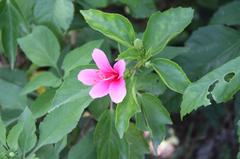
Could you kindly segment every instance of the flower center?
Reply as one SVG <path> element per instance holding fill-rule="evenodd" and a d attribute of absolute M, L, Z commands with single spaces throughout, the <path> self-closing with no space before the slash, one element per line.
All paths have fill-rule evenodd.
<path fill-rule="evenodd" d="M 98 72 L 97 70 L 98 77 L 102 80 L 112 80 L 118 78 L 118 76 L 119 76 L 117 72 L 102 72 L 100 69 Z"/>

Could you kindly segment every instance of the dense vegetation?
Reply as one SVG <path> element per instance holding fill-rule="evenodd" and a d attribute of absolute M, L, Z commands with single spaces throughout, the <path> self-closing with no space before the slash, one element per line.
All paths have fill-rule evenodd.
<path fill-rule="evenodd" d="M 0 159 L 145 159 L 159 158 L 180 159 L 240 159 L 238 144 L 240 140 L 240 64 L 240 0 L 234 0 L 61 0 L 0 0 Z M 92 54 L 95 47 L 103 50 L 112 64 L 125 61 L 126 69 L 120 80 L 125 81 L 126 95 L 121 91 L 113 89 L 112 93 L 122 93 L 123 101 L 116 100 L 110 92 L 110 97 L 105 93 L 105 97 L 95 99 L 91 94 L 91 87 L 85 85 L 82 79 L 78 80 L 80 71 L 99 68 L 98 59 L 92 60 Z M 104 81 L 108 73 L 99 75 Z M 114 67 L 113 74 L 120 70 Z M 120 77 L 108 83 L 116 82 Z"/>

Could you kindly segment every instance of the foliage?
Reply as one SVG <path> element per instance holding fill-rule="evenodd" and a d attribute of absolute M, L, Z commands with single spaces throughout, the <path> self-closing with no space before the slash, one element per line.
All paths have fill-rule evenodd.
<path fill-rule="evenodd" d="M 139 159 L 150 158 L 155 155 L 160 155 L 159 145 L 168 141 L 177 145 L 175 140 L 169 140 L 178 136 L 183 143 L 176 150 L 172 158 L 192 158 L 199 155 L 196 146 L 191 146 L 192 128 L 196 128 L 197 137 L 206 135 L 208 131 L 213 129 L 217 132 L 221 126 L 221 121 L 224 116 L 234 116 L 235 120 L 228 121 L 234 130 L 234 144 L 238 141 L 236 135 L 240 135 L 239 109 L 240 97 L 239 93 L 240 87 L 240 0 L 205 0 L 173 2 L 154 0 L 21 0 L 0 0 L 0 131 L 0 159 L 43 159 L 47 158 L 56 159 L 60 158 L 77 159 Z M 112 61 L 122 59 L 126 61 L 127 67 L 124 76 L 126 81 L 127 95 L 121 103 L 115 104 L 107 97 L 93 100 L 89 95 L 90 87 L 86 86 L 77 79 L 78 72 L 84 69 L 97 67 L 92 63 L 92 52 L 96 47 L 104 50 Z M 216 158 L 234 158 L 238 150 L 224 147 L 220 147 Z M 194 126 L 198 120 L 198 115 L 201 120 L 198 127 Z M 228 111 L 227 106 L 236 109 Z M 175 129 L 177 136 L 174 134 L 173 129 Z M 149 132 L 149 136 L 143 135 Z"/>

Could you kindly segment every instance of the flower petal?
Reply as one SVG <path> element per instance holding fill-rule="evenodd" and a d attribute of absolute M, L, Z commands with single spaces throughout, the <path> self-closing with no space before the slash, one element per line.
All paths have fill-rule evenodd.
<path fill-rule="evenodd" d="M 110 96 L 111 100 L 115 103 L 119 103 L 122 102 L 122 101 L 126 95 L 126 89 L 125 82 L 123 78 L 120 78 L 120 79 L 113 81 L 110 86 L 109 91 Z"/>
<path fill-rule="evenodd" d="M 125 74 L 124 73 L 126 66 L 126 64 L 124 60 L 121 60 L 117 61 L 114 65 L 114 69 L 117 73 L 118 71 L 119 77 L 121 77 Z"/>
<path fill-rule="evenodd" d="M 92 55 L 92 57 L 96 64 L 99 69 L 105 72 L 111 72 L 113 69 L 110 64 L 107 58 L 107 57 L 103 51 L 99 49 L 94 49 Z"/>
<path fill-rule="evenodd" d="M 109 81 L 101 81 L 99 82 L 93 86 L 89 93 L 89 95 L 93 98 L 99 98 L 104 96 L 108 94 L 109 93 L 109 89 L 110 83 Z"/>
<path fill-rule="evenodd" d="M 81 71 L 80 71 L 78 75 L 78 80 L 82 82 L 83 84 L 88 85 L 92 85 L 96 83 L 96 82 L 100 80 L 97 73 L 98 70 L 94 69 L 85 69 Z"/>

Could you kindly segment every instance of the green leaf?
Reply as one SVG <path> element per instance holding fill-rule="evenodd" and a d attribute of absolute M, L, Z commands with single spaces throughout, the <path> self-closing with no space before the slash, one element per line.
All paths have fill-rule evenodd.
<path fill-rule="evenodd" d="M 145 93 L 140 96 L 142 107 L 142 111 L 144 115 L 145 121 L 146 121 L 148 126 L 151 133 L 152 138 L 154 143 L 154 145 L 158 145 L 164 139 L 165 135 L 165 124 L 172 124 L 172 122 L 170 116 L 168 112 L 162 104 L 160 100 L 156 97 L 150 94 Z"/>
<path fill-rule="evenodd" d="M 1 11 L 0 16 L 1 21 L 0 22 L 0 28 L 2 31 L 2 42 L 5 53 L 5 54 L 8 58 L 9 59 L 11 68 L 13 68 L 15 63 L 16 58 L 17 46 L 17 39 L 19 35 L 19 32 L 21 17 L 18 11 L 15 7 L 10 0 L 6 0 L 1 2 L 0 1 L 1 4 L 0 5 L 3 5 L 4 6 Z"/>
<path fill-rule="evenodd" d="M 201 77 L 207 73 L 213 70 L 230 60 L 240 55 L 239 48 L 240 50 L 240 32 L 237 31 L 228 27 L 222 26 L 205 26 L 207 27 L 202 27 L 193 33 L 186 43 L 186 45 L 189 49 L 188 53 L 181 55 L 176 58 L 177 61 L 183 68 L 191 78 L 195 80 Z"/>
<path fill-rule="evenodd" d="M 107 6 L 109 2 L 109 0 L 90 0 L 92 1 L 86 0 L 77 0 L 77 2 L 83 6 L 85 8 L 100 8 L 107 7 Z"/>
<path fill-rule="evenodd" d="M 30 107 L 31 112 L 32 112 L 35 119 L 36 119 L 46 114 L 52 107 L 52 101 L 56 91 L 55 89 L 48 89 L 47 91 L 39 96 L 38 97 L 32 104 Z"/>
<path fill-rule="evenodd" d="M 15 0 L 16 4 L 17 2 L 18 7 L 26 20 L 30 20 L 33 13 L 33 8 L 35 4 L 35 0 Z"/>
<path fill-rule="evenodd" d="M 149 146 L 146 140 L 143 135 L 143 133 L 136 128 L 134 124 L 130 124 L 129 127 L 128 131 L 126 133 L 125 137 L 129 145 L 130 157 L 128 158 L 133 159 L 144 159 L 144 155 L 148 153 L 149 153 Z"/>
<path fill-rule="evenodd" d="M 240 11 L 240 2 L 238 1 L 233 1 L 219 8 L 219 10 L 215 13 L 211 19 L 210 23 L 213 24 L 218 24 L 235 25 L 240 25 L 240 15 L 235 13 L 239 13 Z"/>
<path fill-rule="evenodd" d="M 88 108 L 91 113 L 91 115 L 92 115 L 98 120 L 102 113 L 108 108 L 110 103 L 109 100 L 110 100 L 109 97 L 105 97 L 97 99 L 96 99 L 93 101 L 92 102 L 89 106 Z"/>
<path fill-rule="evenodd" d="M 12 70 L 10 68 L 6 68 L 2 67 L 1 69 L 0 67 L 0 79 L 2 79 L 10 83 L 12 83 L 21 87 L 25 85 L 27 82 L 27 76 L 25 72 L 21 70 L 16 69 Z"/>
<path fill-rule="evenodd" d="M 56 109 L 48 114 L 40 125 L 40 135 L 38 144 L 38 148 L 42 147 L 44 145 L 55 143 L 56 143 L 75 128 L 80 118 L 82 113 L 86 107 L 90 104 L 91 100 L 87 99 L 82 99 L 80 98 L 74 101 L 70 102 L 69 102 Z"/>
<path fill-rule="evenodd" d="M 108 159 L 119 158 L 122 143 L 116 130 L 114 124 L 114 120 L 115 116 L 113 111 L 106 110 L 103 114 L 102 114 L 98 123 L 95 130 L 94 139 L 95 143 L 97 147 L 97 159 Z"/>
<path fill-rule="evenodd" d="M 136 18 L 145 18 L 149 16 L 156 11 L 156 7 L 154 1 L 155 0 L 129 0 L 131 1 L 127 0 L 120 0 L 120 1 L 128 6 L 129 10 L 129 11 L 131 15 L 132 16 Z"/>
<path fill-rule="evenodd" d="M 90 132 L 81 139 L 80 140 L 78 143 L 71 148 L 68 155 L 68 159 L 75 159 L 79 158 L 84 159 L 95 159 L 97 158 L 96 153 L 96 152 L 93 140 L 93 134 L 94 133 Z"/>
<path fill-rule="evenodd" d="M 35 64 L 39 66 L 52 66 L 56 68 L 58 58 L 60 54 L 60 47 L 57 39 L 54 35 L 47 27 L 43 26 L 35 26 L 32 33 L 22 38 L 18 39 L 18 42 L 21 48 L 29 59 Z"/>
<path fill-rule="evenodd" d="M 157 57 L 162 58 L 173 59 L 178 56 L 181 55 L 185 55 L 183 54 L 189 53 L 190 48 L 186 47 L 177 47 L 167 46 L 163 51 L 155 56 L 157 59 Z"/>
<path fill-rule="evenodd" d="M 7 145 L 12 149 L 10 150 L 16 151 L 18 148 L 19 147 L 18 142 L 19 137 L 23 129 L 24 124 L 22 123 L 24 122 L 19 122 L 11 128 L 8 134 L 7 139 Z"/>
<path fill-rule="evenodd" d="M 233 95 L 239 91 L 240 87 L 240 57 L 237 58 L 226 63 L 220 67 L 214 70 L 207 74 L 197 81 L 189 85 L 187 89 L 185 91 L 183 96 L 183 100 L 181 104 L 181 117 L 184 117 L 185 115 L 202 106 L 207 106 L 211 104 L 211 100 L 215 100 L 218 103 L 225 102 L 231 99 L 232 99 Z"/>
<path fill-rule="evenodd" d="M 37 158 L 42 159 L 59 159 L 59 155 L 58 154 L 55 150 L 55 149 L 54 145 L 48 145 L 44 146 L 40 149 L 36 153 Z M 34 159 L 36 159 L 35 157 Z"/>
<path fill-rule="evenodd" d="M 92 99 L 89 95 L 90 87 L 88 86 L 83 85 L 80 81 L 77 80 L 77 76 L 81 69 L 88 68 L 91 66 L 89 65 L 87 66 L 82 66 L 77 68 L 72 71 L 71 71 L 70 75 L 66 77 L 63 83 L 59 89 L 57 90 L 53 100 L 53 106 L 51 110 L 52 110 L 64 104 L 66 104 L 70 102 L 73 102 L 77 100 L 81 100 L 82 104 L 91 102 L 92 100 Z"/>
<path fill-rule="evenodd" d="M 57 143 L 54 145 L 55 150 L 57 154 L 60 154 L 62 150 L 66 147 L 67 143 L 67 135 L 63 137 L 62 140 L 61 140 Z"/>
<path fill-rule="evenodd" d="M 131 60 L 135 60 L 140 58 L 140 53 L 134 48 L 128 48 L 128 49 L 122 52 L 118 55 L 118 59 Z"/>
<path fill-rule="evenodd" d="M 35 124 L 35 120 L 33 116 L 31 111 L 30 111 L 28 107 L 26 107 L 20 118 L 19 122 L 22 122 L 23 124 L 23 128 L 21 133 L 19 137 L 19 146 L 21 150 L 24 155 L 28 152 L 35 146 L 37 139 L 36 135 L 35 134 L 36 128 Z"/>
<path fill-rule="evenodd" d="M 1 115 L 0 117 L 0 144 L 6 146 L 6 128 L 1 118 Z"/>
<path fill-rule="evenodd" d="M 136 97 L 135 82 L 132 78 L 132 80 L 128 81 L 127 86 L 127 94 L 123 101 L 117 105 L 116 114 L 115 125 L 117 130 L 120 137 L 121 138 L 123 137 L 124 133 L 125 132 L 126 132 L 129 126 L 129 121 L 132 116 L 138 112 L 140 112 L 140 108 L 137 102 Z"/>
<path fill-rule="evenodd" d="M 155 55 L 155 54 L 160 52 L 164 49 L 168 42 L 184 30 L 190 23 L 193 17 L 193 9 L 189 8 L 183 8 L 180 7 L 176 8 L 172 8 L 162 13 L 161 12 L 157 12 L 153 14 L 150 18 L 148 22 L 147 27 L 143 35 L 143 41 L 144 47 L 150 55 Z"/>
<path fill-rule="evenodd" d="M 37 24 L 42 24 L 47 25 L 51 27 L 54 26 L 54 27 L 63 29 L 65 31 L 68 29 L 72 21 L 73 17 L 74 10 L 73 3 L 71 0 L 39 0 L 41 1 L 36 1 L 36 4 L 34 10 L 34 17 Z"/>
<path fill-rule="evenodd" d="M 125 46 L 130 47 L 132 46 L 135 39 L 135 33 L 133 27 L 129 21 L 128 20 L 128 19 L 118 14 L 110 13 L 105 13 L 101 11 L 92 9 L 88 9 L 90 10 L 82 10 L 80 11 L 81 13 L 84 17 L 86 21 L 93 29 L 98 31 L 105 35 L 106 36 L 116 41 Z"/>
<path fill-rule="evenodd" d="M 61 79 L 60 79 L 53 74 L 53 73 L 47 71 L 43 71 L 45 72 L 40 73 L 32 78 L 23 89 L 21 93 L 24 94 L 30 93 L 31 92 L 39 88 L 40 87 L 58 87 L 61 83 Z"/>
<path fill-rule="evenodd" d="M 167 87 L 176 92 L 183 94 L 183 93 L 186 88 L 190 83 L 190 80 L 189 80 L 184 72 L 178 64 L 170 60 L 162 58 L 157 58 L 152 60 L 152 65 L 154 69 L 158 74 Z"/>
<path fill-rule="evenodd" d="M 26 105 L 27 100 L 26 96 L 20 95 L 20 93 L 22 89 L 22 87 L 13 83 L 11 83 L 7 81 L 3 80 L 0 77 L 0 90 L 4 90 L 5 91 L 0 91 L 0 105 L 5 109 L 23 109 Z"/>
<path fill-rule="evenodd" d="M 94 49 L 94 48 L 98 48 L 102 45 L 103 41 L 104 40 L 96 40 L 89 42 L 85 44 L 80 47 L 75 49 L 68 53 L 64 59 L 62 66 L 62 67 L 65 72 L 65 74 L 68 74 L 70 71 L 79 66 L 85 65 L 89 64 L 92 59 L 92 53 Z"/>
<path fill-rule="evenodd" d="M 136 77 L 136 87 L 137 91 L 142 91 L 149 92 L 157 96 L 164 93 L 166 89 L 166 87 L 164 83 L 159 77 L 156 73 L 148 72 L 142 71 L 144 72 L 140 72 Z M 147 77 L 149 78 L 146 78 Z"/>

